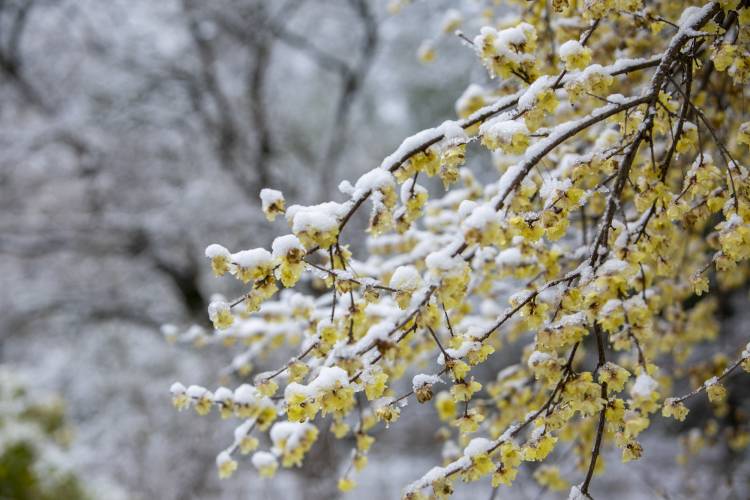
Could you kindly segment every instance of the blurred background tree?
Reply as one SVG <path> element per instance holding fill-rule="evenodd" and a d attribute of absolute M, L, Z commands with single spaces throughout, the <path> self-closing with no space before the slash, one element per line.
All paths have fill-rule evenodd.
<path fill-rule="evenodd" d="M 73 500 L 85 500 L 89 498 L 75 471 L 66 470 L 65 451 L 70 442 L 71 432 L 65 420 L 63 402 L 58 398 L 41 398 L 39 394 L 34 394 L 33 387 L 23 383 L 7 366 L 0 369 L 0 498 L 23 500 L 50 500 L 62 498 Z"/>

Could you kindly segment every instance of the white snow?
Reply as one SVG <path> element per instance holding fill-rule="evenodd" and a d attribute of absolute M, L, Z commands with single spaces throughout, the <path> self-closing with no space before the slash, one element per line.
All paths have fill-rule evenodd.
<path fill-rule="evenodd" d="M 463 93 L 457 100 L 455 104 L 455 109 L 457 114 L 462 110 L 468 108 L 470 103 L 473 99 L 481 97 L 484 98 L 487 92 L 484 88 L 479 85 L 475 84 L 470 84 Z"/>
<path fill-rule="evenodd" d="M 463 129 L 457 121 L 445 121 L 440 126 L 421 131 L 405 139 L 397 149 L 383 160 L 380 167 L 386 170 L 391 170 L 403 160 L 407 155 L 428 143 L 436 143 L 441 141 L 449 144 L 453 144 L 468 141 L 468 137 Z"/>
<path fill-rule="evenodd" d="M 268 452 L 263 451 L 259 451 L 254 453 L 251 460 L 253 465 L 256 469 L 260 469 L 264 467 L 273 466 L 278 463 L 276 457 L 272 454 Z"/>
<path fill-rule="evenodd" d="M 233 392 L 229 389 L 225 387 L 219 387 L 214 393 L 213 397 L 213 401 L 219 403 L 225 403 L 233 401 Z"/>
<path fill-rule="evenodd" d="M 493 443 L 488 439 L 479 437 L 477 438 L 473 438 L 464 449 L 464 456 L 469 458 L 486 453 Z"/>
<path fill-rule="evenodd" d="M 248 384 L 243 384 L 236 388 L 234 392 L 233 399 L 236 404 L 246 405 L 250 405 L 256 400 L 258 396 L 258 392 L 256 388 Z"/>
<path fill-rule="evenodd" d="M 510 188 L 514 182 L 523 172 L 520 165 L 513 165 L 508 167 L 496 184 L 495 188 L 498 194 L 493 200 L 496 199 L 500 200 L 506 198 L 509 193 Z"/>
<path fill-rule="evenodd" d="M 287 255 L 291 250 L 296 249 L 304 252 L 304 247 L 296 236 L 292 234 L 288 234 L 275 238 L 272 244 L 272 257 L 275 259 L 281 258 Z"/>
<path fill-rule="evenodd" d="M 180 395 L 185 393 L 186 389 L 184 385 L 179 382 L 176 382 L 171 385 L 170 389 L 170 393 L 174 396 L 175 395 Z"/>
<path fill-rule="evenodd" d="M 442 382 L 442 379 L 438 375 L 422 374 L 418 374 L 413 377 L 412 382 L 412 387 L 414 391 L 421 387 L 425 385 L 433 385 Z"/>
<path fill-rule="evenodd" d="M 584 51 L 583 45 L 577 40 L 569 40 L 561 45 L 558 50 L 559 56 L 563 59 L 579 54 Z"/>
<path fill-rule="evenodd" d="M 530 296 L 533 292 L 529 290 L 521 290 L 511 295 L 508 299 L 509 303 L 515 306 L 524 302 L 529 299 Z"/>
<path fill-rule="evenodd" d="M 375 168 L 366 173 L 359 178 L 355 184 L 353 192 L 351 196 L 354 198 L 358 198 L 366 193 L 384 188 L 388 186 L 393 186 L 395 182 L 392 174 L 383 168 Z"/>
<path fill-rule="evenodd" d="M 323 366 L 320 370 L 316 378 L 307 385 L 305 390 L 309 393 L 316 395 L 322 392 L 332 389 L 338 384 L 345 387 L 349 386 L 348 373 L 343 369 L 336 366 L 331 367 Z M 300 384 L 297 384 L 298 386 L 305 387 Z"/>
<path fill-rule="evenodd" d="M 279 201 L 284 201 L 284 197 L 282 192 L 274 189 L 265 188 L 260 191 L 260 197 L 262 204 L 263 210 L 267 210 L 270 206 Z"/>
<path fill-rule="evenodd" d="M 222 451 L 217 455 L 216 460 L 217 465 L 221 466 L 222 464 L 227 463 L 232 461 L 231 455 L 226 451 Z"/>
<path fill-rule="evenodd" d="M 405 181 L 401 186 L 400 193 L 400 197 L 401 201 L 405 204 L 415 195 L 423 193 L 427 193 L 427 190 L 422 186 L 415 182 L 414 178 L 410 178 Z"/>
<path fill-rule="evenodd" d="M 397 330 L 397 329 L 394 323 L 390 321 L 382 321 L 370 327 L 365 335 L 356 343 L 355 351 L 358 352 L 368 348 L 376 342 L 380 340 L 383 341 L 388 340 L 391 333 Z"/>
<path fill-rule="evenodd" d="M 614 312 L 622 307 L 622 303 L 621 299 L 609 299 L 602 307 L 600 311 L 600 315 L 606 316 Z"/>
<path fill-rule="evenodd" d="M 609 276 L 624 272 L 629 266 L 627 262 L 617 259 L 611 258 L 613 259 L 609 259 L 605 262 L 598 268 L 597 275 L 602 276 Z"/>
<path fill-rule="evenodd" d="M 409 265 L 405 266 L 399 266 L 392 275 L 390 281 L 390 287 L 400 290 L 409 291 L 416 291 L 422 284 L 422 279 L 420 274 L 414 266 Z"/>
<path fill-rule="evenodd" d="M 240 425 L 234 429 L 234 435 L 235 443 L 238 444 L 247 436 L 251 428 L 254 423 L 254 419 L 248 419 Z"/>
<path fill-rule="evenodd" d="M 284 421 L 275 423 L 272 427 L 269 434 L 274 446 L 274 450 L 280 454 L 285 449 L 293 449 L 297 447 L 300 441 L 304 438 L 306 433 L 314 427 L 309 423 L 301 423 Z"/>
<path fill-rule="evenodd" d="M 238 267 L 251 269 L 271 265 L 273 260 L 271 253 L 262 247 L 249 250 L 243 250 L 232 255 L 232 260 Z"/>
<path fill-rule="evenodd" d="M 679 26 L 683 29 L 690 26 L 695 23 L 698 18 L 702 15 L 703 10 L 705 7 L 690 6 L 683 10 L 677 24 Z"/>
<path fill-rule="evenodd" d="M 518 110 L 520 111 L 532 109 L 537 99 L 538 94 L 544 90 L 551 87 L 554 82 L 554 78 L 548 75 L 543 75 L 535 80 L 526 90 L 521 96 L 518 101 Z"/>
<path fill-rule="evenodd" d="M 480 206 L 476 201 L 472 200 L 464 199 L 460 204 L 458 210 L 458 215 L 460 219 L 464 219 L 468 217 L 476 207 Z"/>
<path fill-rule="evenodd" d="M 230 312 L 230 307 L 228 303 L 222 300 L 218 300 L 210 303 L 208 307 L 208 313 L 209 317 L 212 321 L 216 319 L 220 313 L 226 312 Z"/>
<path fill-rule="evenodd" d="M 495 261 L 498 266 L 517 266 L 522 264 L 525 260 L 523 255 L 518 247 L 510 247 L 500 252 L 496 257 Z"/>
<path fill-rule="evenodd" d="M 568 500 L 588 500 L 588 499 L 583 493 L 580 488 L 580 485 L 576 486 L 573 486 L 570 491 L 568 498 Z"/>
<path fill-rule="evenodd" d="M 426 256 L 425 263 L 429 270 L 440 272 L 441 271 L 450 271 L 463 263 L 463 260 L 457 257 L 453 257 L 448 249 L 442 249 Z"/>
<path fill-rule="evenodd" d="M 205 396 L 209 396 L 210 392 L 206 388 L 196 385 L 192 385 L 187 388 L 186 392 L 187 396 L 193 399 L 199 399 Z"/>
<path fill-rule="evenodd" d="M 466 228 L 484 229 L 489 223 L 496 221 L 498 214 L 490 204 L 483 204 L 475 207 L 469 216 L 463 221 L 462 226 Z"/>
<path fill-rule="evenodd" d="M 298 233 L 307 230 L 317 230 L 325 232 L 335 229 L 338 224 L 338 218 L 331 214 L 323 211 L 304 210 L 296 213 L 293 217 L 293 223 L 292 228 L 295 233 Z"/>
<path fill-rule="evenodd" d="M 563 327 L 566 326 L 581 325 L 586 323 L 586 315 L 584 311 L 580 311 L 575 313 L 565 315 L 560 318 L 554 325 Z"/>
<path fill-rule="evenodd" d="M 231 256 L 230 252 L 224 247 L 218 244 L 211 244 L 206 247 L 205 252 L 205 256 L 212 259 L 216 257 L 226 257 L 228 260 Z"/>
<path fill-rule="evenodd" d="M 636 378 L 635 382 L 630 391 L 632 396 L 637 397 L 648 398 L 658 388 L 658 384 L 652 377 L 645 373 L 642 373 Z"/>
<path fill-rule="evenodd" d="M 551 198 L 556 197 L 565 192 L 572 186 L 572 181 L 568 178 L 562 179 L 549 177 L 545 179 L 539 192 L 540 195 L 543 199 L 552 201 Z"/>
<path fill-rule="evenodd" d="M 507 120 L 505 116 L 499 116 L 501 117 L 484 122 L 480 127 L 480 134 L 494 137 L 504 142 L 509 142 L 515 134 L 528 134 L 529 132 L 524 122 L 520 120 Z"/>
<path fill-rule="evenodd" d="M 534 351 L 529 357 L 527 363 L 530 368 L 533 368 L 548 361 L 553 359 L 553 356 L 547 353 L 542 352 L 538 351 Z"/>
<path fill-rule="evenodd" d="M 710 387 L 718 383 L 719 381 L 718 377 L 716 376 L 714 376 L 704 382 L 704 386 L 706 387 Z"/>
<path fill-rule="evenodd" d="M 333 229 L 337 226 L 339 218 L 343 217 L 350 207 L 350 202 L 346 203 L 327 202 L 316 205 L 308 206 L 294 205 L 288 208 L 286 212 L 286 217 L 292 226 L 293 232 L 297 233 L 301 231 L 313 229 L 324 231 L 328 231 Z"/>
<path fill-rule="evenodd" d="M 480 56 L 482 48 L 485 44 L 485 40 L 489 38 L 494 38 L 494 42 L 493 47 L 495 52 L 511 61 L 518 63 L 533 60 L 534 55 L 516 51 L 513 46 L 518 46 L 528 42 L 527 33 L 534 33 L 534 27 L 527 23 L 520 23 L 517 26 L 498 31 L 491 27 L 487 26 L 483 27 L 478 35 L 474 39 L 474 45 L 475 49 Z"/>
<path fill-rule="evenodd" d="M 445 13 L 441 25 L 441 31 L 446 33 L 451 31 L 463 21 L 463 17 L 460 11 L 456 9 L 448 9 Z"/>

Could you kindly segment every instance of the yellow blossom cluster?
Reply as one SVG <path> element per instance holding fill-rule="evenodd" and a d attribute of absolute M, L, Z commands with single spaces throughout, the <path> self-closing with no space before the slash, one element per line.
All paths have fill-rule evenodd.
<path fill-rule="evenodd" d="M 471 86 L 455 105 L 459 118 L 410 136 L 377 167 L 338 187 L 345 200 L 287 207 L 281 192 L 268 189 L 261 193 L 262 208 L 270 220 L 283 213 L 291 233 L 276 238 L 270 247 L 234 252 L 214 243 L 205 252 L 215 276 L 234 276 L 248 290 L 235 300 L 214 299 L 207 312 L 216 330 L 164 328 L 169 339 L 202 344 L 220 341 L 238 351 L 226 373 L 244 378 L 236 389 L 172 385 L 173 405 L 240 420 L 233 443 L 216 458 L 220 477 L 229 477 L 237 467 L 233 454 L 249 454 L 260 475 L 269 478 L 280 467 L 298 467 L 323 431 L 351 447 L 351 458 L 337 484 L 344 493 L 356 487 L 356 474 L 367 465 L 376 425 L 396 431 L 411 413 L 410 397 L 429 408 L 443 425 L 436 434 L 444 443 L 444 462 L 404 488 L 404 498 L 448 497 L 457 482 L 490 478 L 493 487 L 511 487 L 521 467 L 529 467 L 540 487 L 584 498 L 614 449 L 623 463 L 648 457 L 648 443 L 640 436 L 661 416 L 679 420 L 687 454 L 695 453 L 724 437 L 734 451 L 750 445 L 750 427 L 736 414 L 734 374 L 750 368 L 750 346 L 738 352 L 712 354 L 729 334 L 723 322 L 729 300 L 746 300 L 750 273 L 750 172 L 746 163 L 750 134 L 746 96 L 750 15 L 744 3 L 621 0 L 553 0 L 551 10 L 538 2 L 511 2 L 519 17 L 485 15 L 475 38 L 463 37 L 493 79 L 492 87 Z M 349 242 L 343 230 L 367 202 L 372 206 L 366 238 Z M 576 470 L 557 466 L 565 448 Z M 456 15 L 445 25 L 472 25 Z M 441 64 L 429 46 L 422 58 Z M 712 424 L 692 422 L 710 412 Z M 707 411 L 688 413 L 701 403 Z"/>

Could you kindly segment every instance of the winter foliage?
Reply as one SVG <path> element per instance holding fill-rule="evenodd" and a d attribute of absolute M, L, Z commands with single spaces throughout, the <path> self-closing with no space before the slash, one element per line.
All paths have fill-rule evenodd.
<path fill-rule="evenodd" d="M 726 383 L 734 374 L 750 370 L 749 338 L 710 359 L 694 359 L 701 346 L 717 343 L 721 297 L 746 285 L 750 252 L 750 129 L 747 102 L 750 79 L 750 11 L 745 0 L 696 4 L 681 1 L 555 0 L 548 2 L 511 2 L 514 14 L 492 19 L 471 10 L 446 13 L 443 31 L 459 30 L 467 53 L 486 68 L 491 86 L 471 85 L 455 104 L 459 117 L 410 136 L 378 165 L 353 181 L 343 181 L 333 201 L 296 205 L 271 186 L 260 191 L 260 206 L 268 219 L 284 218 L 289 228 L 267 248 L 229 249 L 214 243 L 206 248 L 207 263 L 217 277 L 240 280 L 245 290 L 239 297 L 214 299 L 207 310 L 215 331 L 166 329 L 172 341 L 225 344 L 236 350 L 229 371 L 244 381 L 232 387 L 203 388 L 195 379 L 170 387 L 175 407 L 235 420 L 236 432 L 221 448 L 215 461 L 221 478 L 244 472 L 237 462 L 244 455 L 263 478 L 301 464 L 323 432 L 350 443 L 352 452 L 337 484 L 344 493 L 356 487 L 358 473 L 366 466 L 378 425 L 398 434 L 399 418 L 417 404 L 431 405 L 443 423 L 444 461 L 403 486 L 403 498 L 447 497 L 458 484 L 489 477 L 493 488 L 511 488 L 520 468 L 533 466 L 535 480 L 545 489 L 569 492 L 569 499 L 589 498 L 597 476 L 606 473 L 604 449 L 616 448 L 623 463 L 648 453 L 639 440 L 659 418 L 686 419 L 697 398 L 708 398 L 713 416 L 734 422 L 712 430 L 739 454 L 750 444 L 750 429 Z M 253 367 L 260 357 L 284 348 L 293 354 L 274 370 L 257 373 Z M 486 180 L 473 173 L 472 161 L 491 161 L 498 174 Z M 555 460 L 564 446 L 576 468 L 563 474 Z M 495 362 L 503 348 L 520 353 L 510 366 Z M 419 58 L 439 65 L 433 45 L 421 46 Z M 352 220 L 368 213 L 366 234 L 359 234 Z M 687 382 L 693 389 L 683 394 L 675 391 Z"/>

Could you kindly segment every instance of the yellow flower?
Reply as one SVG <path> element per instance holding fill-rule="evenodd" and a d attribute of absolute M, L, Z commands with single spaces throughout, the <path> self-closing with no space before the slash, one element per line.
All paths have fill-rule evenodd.
<path fill-rule="evenodd" d="M 736 56 L 737 48 L 735 45 L 724 43 L 719 46 L 718 50 L 714 48 L 713 57 L 714 66 L 717 71 L 724 72 L 734 61 Z"/>
<path fill-rule="evenodd" d="M 234 318 L 232 314 L 228 303 L 221 301 L 215 301 L 210 304 L 208 308 L 209 319 L 211 320 L 215 328 L 222 330 L 229 328 L 234 323 Z"/>
<path fill-rule="evenodd" d="M 454 491 L 452 483 L 448 478 L 441 478 L 433 481 L 431 485 L 435 498 L 441 500 L 448 499 L 452 495 Z"/>
<path fill-rule="evenodd" d="M 561 59 L 565 64 L 567 71 L 581 70 L 588 66 L 591 60 L 591 49 L 582 46 L 581 43 L 576 40 L 569 40 L 561 45 L 559 49 L 559 54 Z"/>
<path fill-rule="evenodd" d="M 548 381 L 558 380 L 562 366 L 560 360 L 554 356 L 544 352 L 534 351 L 529 357 L 527 364 L 537 379 L 544 379 Z"/>
<path fill-rule="evenodd" d="M 432 385 L 430 384 L 423 384 L 414 390 L 416 398 L 419 403 L 424 403 L 431 400 L 433 396 Z"/>
<path fill-rule="evenodd" d="M 267 397 L 271 397 L 275 394 L 278 389 L 278 385 L 275 381 L 268 379 L 264 379 L 257 384 L 256 388 L 262 395 Z"/>
<path fill-rule="evenodd" d="M 288 370 L 289 378 L 290 382 L 301 382 L 307 374 L 309 370 L 308 366 L 304 363 L 299 361 L 294 361 L 288 365 Z"/>
<path fill-rule="evenodd" d="M 482 385 L 478 382 L 473 379 L 469 382 L 458 382 L 452 386 L 451 393 L 455 401 L 466 401 L 470 400 L 473 394 L 482 389 Z"/>
<path fill-rule="evenodd" d="M 300 466 L 305 455 L 311 448 L 314 443 L 317 439 L 319 432 L 317 428 L 310 424 L 306 423 L 298 423 L 282 422 L 274 425 L 270 433 L 273 444 L 273 450 L 276 455 L 281 455 L 283 467 Z"/>
<path fill-rule="evenodd" d="M 484 146 L 492 150 L 501 150 L 505 153 L 511 155 L 516 155 L 521 154 L 529 147 L 529 130 L 526 124 L 511 120 L 502 122 L 488 122 L 480 127 L 481 141 Z"/>
<path fill-rule="evenodd" d="M 283 214 L 285 210 L 285 201 L 283 195 L 280 191 L 266 188 L 261 190 L 260 195 L 262 206 L 262 210 L 269 221 L 274 221 L 277 215 Z"/>
<path fill-rule="evenodd" d="M 217 457 L 216 461 L 219 475 L 220 479 L 225 479 L 230 477 L 236 470 L 238 466 L 237 462 L 231 459 L 230 454 L 226 451 L 220 453 Z"/>
<path fill-rule="evenodd" d="M 321 206 L 304 207 L 294 206 L 288 209 L 286 213 L 287 218 L 291 220 L 292 228 L 292 232 L 307 249 L 311 249 L 317 246 L 324 249 L 330 248 L 338 240 L 339 226 L 339 221 L 337 217 Z"/>
<path fill-rule="evenodd" d="M 690 281 L 691 285 L 695 294 L 700 296 L 709 291 L 709 281 L 708 277 L 703 274 L 696 273 L 690 276 Z"/>
<path fill-rule="evenodd" d="M 275 239 L 272 244 L 272 256 L 274 260 L 279 266 L 279 278 L 285 288 L 293 287 L 298 281 L 304 270 L 304 264 L 303 259 L 305 255 L 305 248 L 296 236 L 292 235 L 285 235 Z"/>
<path fill-rule="evenodd" d="M 230 252 L 223 246 L 216 244 L 210 244 L 205 250 L 205 256 L 211 259 L 211 264 L 214 275 L 221 276 L 230 270 L 231 258 Z"/>
<path fill-rule="evenodd" d="M 427 40 L 420 45 L 417 52 L 418 59 L 423 63 L 429 63 L 434 61 L 436 56 L 436 52 L 433 44 L 431 41 Z"/>
<path fill-rule="evenodd" d="M 261 477 L 269 478 L 274 476 L 278 468 L 278 462 L 275 456 L 270 453 L 261 451 L 254 454 L 252 458 L 252 462 L 254 466 L 259 472 Z"/>
<path fill-rule="evenodd" d="M 368 457 L 365 455 L 360 453 L 356 453 L 353 460 L 353 464 L 356 471 L 362 471 L 366 466 L 368 462 Z"/>
<path fill-rule="evenodd" d="M 388 379 L 388 375 L 384 372 L 380 372 L 372 376 L 372 378 L 365 383 L 365 392 L 367 399 L 371 401 L 380 398 L 386 390 L 386 383 Z"/>
<path fill-rule="evenodd" d="M 510 441 L 506 441 L 500 445 L 500 456 L 503 464 L 509 467 L 517 467 L 521 464 L 522 460 L 522 456 L 520 447 L 514 443 Z"/>
<path fill-rule="evenodd" d="M 203 389 L 203 393 L 198 397 L 194 399 L 194 406 L 195 410 L 198 415 L 204 416 L 208 414 L 212 408 L 213 402 L 213 397 L 212 393 Z M 188 390 L 188 395 L 191 396 L 191 389 L 195 386 L 191 386 Z"/>
<path fill-rule="evenodd" d="M 277 417 L 277 411 L 275 406 L 268 399 L 267 402 L 261 406 L 256 418 L 257 424 L 260 429 L 264 431 L 272 424 Z"/>
<path fill-rule="evenodd" d="M 180 411 L 188 408 L 190 404 L 190 399 L 186 393 L 185 387 L 181 383 L 177 382 L 171 386 L 170 391 L 172 395 L 172 402 L 175 407 Z"/>
<path fill-rule="evenodd" d="M 474 48 L 492 77 L 499 76 L 504 79 L 508 78 L 515 73 L 523 72 L 533 79 L 537 75 L 536 62 L 534 55 L 537 45 L 537 35 L 534 27 L 526 23 L 521 23 L 516 26 L 498 32 L 490 27 L 485 27 L 481 30 L 481 34 L 474 39 Z"/>
<path fill-rule="evenodd" d="M 497 468 L 494 473 L 492 477 L 491 483 L 493 488 L 497 488 L 501 485 L 505 485 L 510 486 L 516 477 L 518 472 L 518 469 L 501 462 Z"/>
<path fill-rule="evenodd" d="M 400 416 L 400 408 L 393 404 L 385 404 L 376 410 L 375 414 L 379 420 L 385 422 L 388 428 L 389 424 L 397 420 Z"/>
<path fill-rule="evenodd" d="M 650 419 L 635 412 L 629 412 L 625 414 L 624 422 L 625 420 L 624 432 L 625 436 L 634 437 L 638 435 L 650 425 Z"/>
<path fill-rule="evenodd" d="M 456 401 L 446 391 L 442 391 L 435 397 L 435 406 L 440 420 L 447 422 L 454 419 L 456 410 Z"/>
<path fill-rule="evenodd" d="M 472 349 L 467 353 L 466 357 L 470 364 L 473 366 L 477 365 L 486 361 L 489 356 L 496 351 L 491 345 L 487 344 L 483 344 L 477 349 Z"/>
<path fill-rule="evenodd" d="M 597 374 L 600 383 L 606 383 L 608 391 L 613 392 L 618 392 L 624 389 L 625 385 L 630 377 L 630 373 L 625 369 L 611 362 L 607 362 L 604 366 L 602 366 Z"/>
<path fill-rule="evenodd" d="M 259 442 L 257 438 L 250 436 L 244 436 L 240 441 L 240 450 L 241 454 L 246 455 L 258 448 Z"/>
<path fill-rule="evenodd" d="M 561 476 L 559 467 L 545 464 L 540 466 L 533 474 L 534 479 L 542 486 L 548 488 L 553 491 L 564 491 L 570 488 L 570 484 Z"/>
<path fill-rule="evenodd" d="M 238 252 L 232 255 L 234 266 L 233 272 L 243 283 L 247 283 L 252 280 L 261 280 L 268 277 L 271 273 L 273 268 L 273 261 L 272 254 L 263 248 L 255 248 L 257 249 L 246 250 Z"/>
<path fill-rule="evenodd" d="M 725 400 L 727 395 L 727 391 L 725 387 L 719 383 L 715 376 L 714 378 L 707 381 L 705 385 L 707 394 L 709 399 L 712 403 L 720 403 Z"/>
<path fill-rule="evenodd" d="M 689 411 L 685 405 L 673 398 L 669 398 L 665 400 L 662 411 L 662 415 L 665 417 L 673 417 L 679 421 L 684 421 Z"/>
<path fill-rule="evenodd" d="M 319 409 L 319 404 L 314 400 L 309 399 L 305 393 L 299 392 L 294 392 L 294 385 L 290 391 L 289 387 L 285 392 L 285 397 L 287 405 L 287 418 L 292 422 L 303 422 L 307 420 L 313 420 Z"/>
<path fill-rule="evenodd" d="M 467 414 L 460 417 L 452 422 L 452 425 L 458 428 L 461 434 L 470 434 L 477 431 L 480 423 L 484 420 L 484 416 L 475 409 L 471 409 Z"/>
<path fill-rule="evenodd" d="M 488 454 L 486 453 L 482 453 L 471 457 L 471 465 L 465 469 L 462 474 L 463 480 L 468 482 L 477 480 L 483 476 L 492 472 L 495 467 Z"/>
<path fill-rule="evenodd" d="M 340 419 L 334 419 L 331 425 L 330 429 L 331 431 L 337 439 L 341 439 L 346 436 L 350 429 L 350 426 L 344 421 Z"/>
<path fill-rule="evenodd" d="M 698 144 L 698 138 L 697 127 L 693 124 L 689 122 L 685 122 L 683 126 L 683 131 L 681 136 L 676 146 L 676 151 L 681 154 L 685 153 L 692 148 Z"/>
<path fill-rule="evenodd" d="M 324 392 L 318 399 L 323 415 L 334 412 L 345 413 L 355 404 L 354 391 L 353 387 L 345 387 L 338 383 L 337 385 Z"/>
<path fill-rule="evenodd" d="M 463 380 L 468 373 L 470 369 L 469 365 L 464 362 L 460 360 L 454 359 L 451 358 L 445 361 L 447 367 L 451 372 L 455 381 L 459 381 Z"/>
<path fill-rule="evenodd" d="M 557 438 L 547 434 L 531 440 L 524 446 L 524 460 L 531 461 L 541 461 L 545 459 L 553 449 L 556 442 L 557 442 Z"/>
<path fill-rule="evenodd" d="M 622 462 L 625 463 L 630 461 L 639 459 L 642 455 L 643 451 L 641 444 L 634 440 L 629 440 L 625 445 L 622 452 Z"/>
<path fill-rule="evenodd" d="M 356 444 L 357 450 L 361 453 L 366 453 L 374 442 L 375 441 L 374 437 L 361 432 L 356 434 Z"/>
<path fill-rule="evenodd" d="M 356 487 L 356 482 L 350 478 L 346 477 L 348 478 L 343 478 L 339 479 L 338 484 L 338 489 L 344 493 L 348 492 L 352 490 Z"/>

